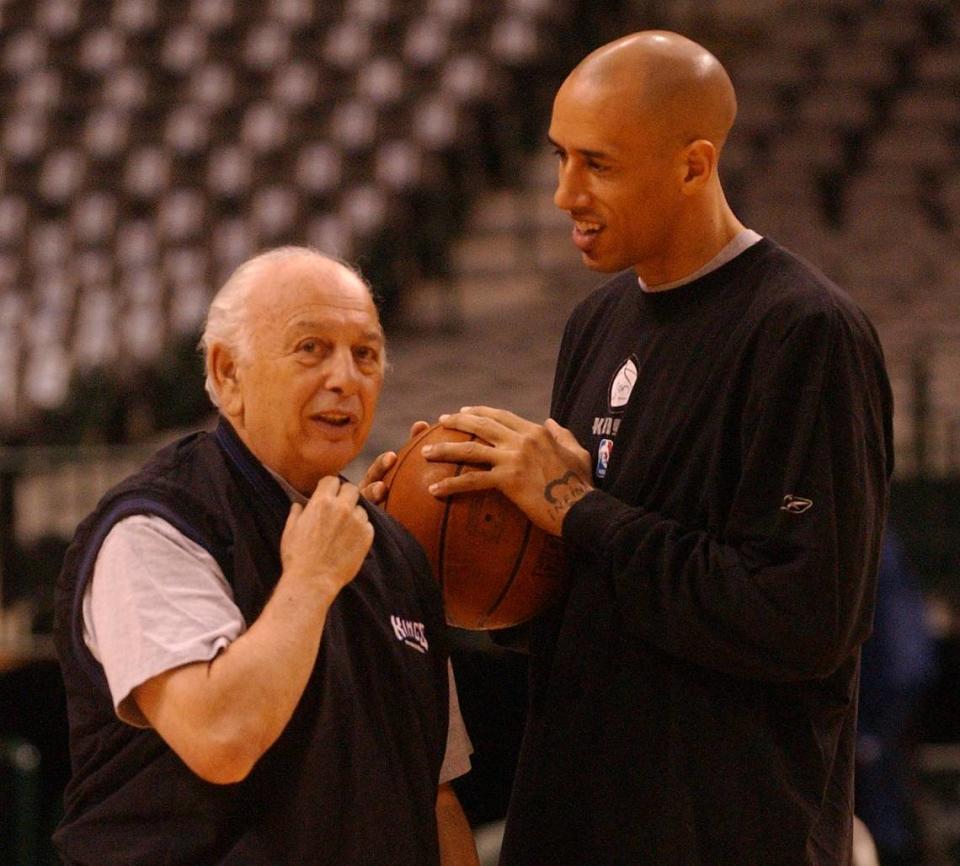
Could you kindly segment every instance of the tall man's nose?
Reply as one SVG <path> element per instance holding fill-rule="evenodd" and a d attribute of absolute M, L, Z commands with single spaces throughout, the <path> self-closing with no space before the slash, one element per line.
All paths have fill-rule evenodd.
<path fill-rule="evenodd" d="M 558 168 L 558 180 L 553 199 L 554 203 L 559 209 L 568 211 L 585 205 L 589 197 L 580 182 L 579 175 L 571 166 L 561 164 Z"/>

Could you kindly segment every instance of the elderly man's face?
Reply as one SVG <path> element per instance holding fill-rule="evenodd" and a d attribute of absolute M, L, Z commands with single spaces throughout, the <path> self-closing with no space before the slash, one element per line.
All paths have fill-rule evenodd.
<path fill-rule="evenodd" d="M 309 261 L 296 260 L 282 263 L 252 294 L 249 311 L 252 334 L 252 357 L 236 366 L 235 398 L 225 399 L 223 408 L 247 446 L 263 463 L 308 496 L 322 476 L 339 473 L 359 452 L 369 433 L 384 376 L 384 343 L 376 309 L 365 286 L 354 275 L 332 262 L 328 269 Z"/>

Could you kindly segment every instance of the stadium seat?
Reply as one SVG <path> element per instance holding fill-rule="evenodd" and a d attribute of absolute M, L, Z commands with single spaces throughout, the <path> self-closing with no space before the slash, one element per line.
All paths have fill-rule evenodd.
<path fill-rule="evenodd" d="M 893 51 L 888 47 L 869 42 L 856 42 L 852 44 L 840 44 L 833 46 L 823 60 L 820 72 L 824 81 L 837 84 L 878 90 L 892 86 L 898 78 L 899 68 Z"/>
<path fill-rule="evenodd" d="M 191 188 L 174 188 L 165 194 L 158 202 L 157 215 L 157 228 L 162 242 L 175 245 L 197 241 L 203 234 L 206 205 L 206 199 L 200 190 Z"/>
<path fill-rule="evenodd" d="M 918 81 L 932 85 L 936 84 L 948 89 L 955 93 L 960 85 L 960 53 L 957 49 L 957 43 L 925 51 L 917 61 L 914 70 L 915 77 Z"/>
<path fill-rule="evenodd" d="M 209 294 L 202 283 L 180 283 L 174 287 L 171 297 L 170 310 L 170 325 L 174 335 L 185 336 L 196 333 L 200 328 L 205 318 L 209 301 Z"/>
<path fill-rule="evenodd" d="M 960 149 L 946 130 L 937 127 L 909 125 L 888 127 L 879 133 L 868 149 L 867 155 L 872 164 L 934 170 L 942 170 L 956 165 L 960 157 Z"/>
<path fill-rule="evenodd" d="M 253 160 L 251 154 L 242 146 L 235 144 L 220 145 L 210 152 L 207 162 L 206 188 L 215 202 L 223 201 L 229 203 L 234 203 L 249 192 L 253 175 Z"/>
<path fill-rule="evenodd" d="M 813 131 L 857 132 L 867 129 L 876 117 L 874 102 L 862 87 L 829 81 L 817 86 L 800 95 L 797 109 L 798 119 L 805 126 Z"/>
<path fill-rule="evenodd" d="M 321 47 L 321 58 L 329 65 L 342 71 L 353 72 L 363 64 L 371 53 L 371 35 L 369 25 L 365 22 L 347 18 L 335 25 L 328 31 Z"/>
<path fill-rule="evenodd" d="M 70 382 L 71 366 L 68 355 L 60 344 L 51 344 L 34 348 L 28 355 L 23 381 L 25 395 L 32 404 L 44 409 L 53 409 L 59 407 L 64 401 L 67 395 Z"/>
<path fill-rule="evenodd" d="M 39 31 L 32 29 L 24 29 L 11 34 L 5 41 L 0 61 L 3 71 L 12 76 L 22 76 L 30 72 L 43 68 L 48 62 L 48 45 L 47 40 Z"/>
<path fill-rule="evenodd" d="M 274 73 L 270 88 L 270 94 L 277 103 L 286 109 L 291 111 L 302 110 L 315 110 L 326 91 L 321 86 L 320 70 L 315 62 L 304 60 L 293 60 L 279 66 Z"/>
<path fill-rule="evenodd" d="M 112 293 L 106 288 L 102 286 L 86 290 L 81 296 L 74 333 L 73 352 L 74 364 L 87 369 L 104 365 L 116 359 L 118 352 L 116 337 L 115 303 Z"/>
<path fill-rule="evenodd" d="M 111 13 L 111 24 L 118 29 L 127 34 L 140 36 L 152 32 L 158 23 L 157 0 L 115 0 Z"/>
<path fill-rule="evenodd" d="M 920 84 L 904 90 L 895 95 L 890 111 L 890 119 L 892 123 L 901 126 L 916 126 L 925 125 L 935 127 L 960 127 L 960 89 L 950 89 Z"/>
<path fill-rule="evenodd" d="M 32 71 L 21 77 L 15 92 L 14 103 L 18 108 L 43 112 L 48 112 L 54 109 L 62 102 L 62 77 L 59 71 L 54 69 L 39 69 Z"/>
<path fill-rule="evenodd" d="M 221 62 L 212 62 L 200 66 L 193 75 L 187 79 L 186 98 L 198 106 L 209 111 L 218 111 L 232 104 L 236 93 L 235 74 L 230 66 Z"/>
<path fill-rule="evenodd" d="M 68 226 L 64 220 L 52 219 L 44 222 L 34 222 L 30 232 L 28 253 L 31 264 L 39 269 L 65 266 L 67 259 L 71 252 L 71 246 Z"/>
<path fill-rule="evenodd" d="M 98 108 L 88 114 L 85 121 L 82 136 L 82 144 L 85 151 L 94 161 L 119 161 L 126 151 L 130 141 L 131 125 L 129 112 L 114 108 Z"/>
<path fill-rule="evenodd" d="M 63 39 L 76 31 L 80 21 L 80 0 L 42 0 L 37 5 L 35 20 L 37 27 L 50 37 Z"/>
<path fill-rule="evenodd" d="M 129 65 L 113 70 L 103 83 L 101 91 L 101 98 L 104 105 L 126 111 L 131 111 L 142 108 L 147 103 L 149 88 L 149 79 L 143 68 L 137 66 Z"/>
<path fill-rule="evenodd" d="M 251 202 L 251 217 L 253 227 L 261 247 L 275 246 L 292 241 L 299 214 L 299 200 L 294 188 L 280 184 L 259 187 L 253 195 Z"/>
<path fill-rule="evenodd" d="M 373 147 L 377 137 L 378 114 L 375 108 L 367 101 L 356 98 L 336 104 L 329 117 L 328 133 L 331 140 L 345 151 L 352 153 L 367 151 Z"/>
<path fill-rule="evenodd" d="M 43 152 L 47 142 L 49 127 L 49 117 L 44 113 L 31 110 L 13 112 L 8 116 L 3 127 L 3 153 L 7 160 L 13 163 L 37 161 Z"/>
<path fill-rule="evenodd" d="M 208 42 L 207 33 L 196 25 L 182 25 L 168 31 L 163 42 L 160 58 L 161 64 L 164 69 L 178 76 L 185 77 L 192 73 L 205 61 L 208 51 Z"/>
<path fill-rule="evenodd" d="M 267 6 L 266 15 L 271 19 L 283 25 L 293 31 L 308 27 L 313 23 L 315 16 L 315 4 L 310 0 L 270 0 Z"/>
<path fill-rule="evenodd" d="M 126 58 L 126 47 L 123 33 L 109 27 L 102 27 L 87 33 L 83 36 L 79 49 L 77 61 L 79 68 L 88 73 L 102 77 L 106 77 L 116 69 L 122 66 Z"/>
<path fill-rule="evenodd" d="M 327 141 L 316 141 L 303 144 L 296 157 L 294 176 L 297 185 L 305 195 L 316 198 L 328 197 L 339 185 L 343 174 L 341 152 Z"/>
<path fill-rule="evenodd" d="M 188 17 L 191 24 L 197 25 L 205 32 L 209 33 L 228 28 L 234 23 L 237 12 L 235 0 L 192 0 L 189 9 Z"/>
<path fill-rule="evenodd" d="M 37 187 L 41 197 L 49 203 L 64 205 L 79 191 L 83 183 L 87 166 L 84 154 L 76 148 L 64 147 L 49 154 L 45 159 L 41 167 Z"/>
<path fill-rule="evenodd" d="M 151 218 L 142 218 L 127 220 L 118 228 L 115 247 L 118 262 L 118 266 L 121 270 L 132 269 L 145 269 L 157 261 L 159 248 L 156 229 Z"/>
<path fill-rule="evenodd" d="M 331 255 L 347 260 L 352 260 L 354 253 L 354 242 L 351 230 L 347 221 L 335 213 L 323 213 L 309 220 L 306 227 L 306 239 L 308 244 Z"/>
<path fill-rule="evenodd" d="M 283 25 L 275 21 L 263 21 L 250 30 L 241 50 L 241 55 L 246 66 L 262 75 L 288 61 L 291 51 L 291 42 L 289 30 Z"/>
<path fill-rule="evenodd" d="M 351 234 L 356 237 L 372 236 L 381 230 L 386 223 L 388 208 L 385 196 L 379 188 L 371 184 L 361 184 L 349 188 L 342 193 L 338 212 L 339 216 L 350 229 Z"/>
<path fill-rule="evenodd" d="M 125 166 L 123 176 L 123 188 L 132 200 L 153 201 L 167 188 L 170 180 L 170 159 L 163 149 L 155 145 L 145 145 L 129 153 Z"/>
<path fill-rule="evenodd" d="M 70 219 L 73 237 L 80 245 L 98 245 L 105 244 L 112 240 L 116 228 L 119 210 L 116 197 L 113 193 L 102 190 L 93 190 L 78 197 L 72 206 Z"/>
<path fill-rule="evenodd" d="M 122 344 L 126 354 L 144 364 L 158 360 L 164 349 L 165 325 L 163 312 L 156 303 L 130 305 L 122 316 L 120 328 Z"/>
<path fill-rule="evenodd" d="M 7 193 L 0 196 L 0 249 L 16 248 L 21 244 L 25 236 L 30 209 L 27 200 L 21 195 L 13 193 Z"/>
<path fill-rule="evenodd" d="M 436 15 L 425 15 L 410 22 L 405 33 L 402 49 L 402 59 L 411 70 L 428 70 L 439 65 L 450 49 L 449 23 L 444 19 Z"/>
<path fill-rule="evenodd" d="M 282 108 L 268 101 L 264 100 L 252 103 L 243 114 L 240 131 L 239 141 L 254 154 L 266 154 L 276 151 L 286 145 L 289 133 L 287 116 Z"/>
<path fill-rule="evenodd" d="M 188 157 L 201 155 L 206 152 L 211 136 L 211 125 L 206 112 L 197 106 L 188 104 L 174 108 L 166 117 L 163 134 L 164 143 L 172 155 Z"/>
<path fill-rule="evenodd" d="M 406 92 L 403 68 L 397 59 L 385 56 L 370 58 L 356 74 L 356 92 L 360 99 L 368 101 L 373 107 L 378 108 L 396 103 Z"/>
<path fill-rule="evenodd" d="M 255 251 L 255 235 L 247 220 L 241 217 L 227 216 L 214 224 L 211 235 L 211 249 L 215 272 L 216 284 L 222 284 L 232 271 Z"/>

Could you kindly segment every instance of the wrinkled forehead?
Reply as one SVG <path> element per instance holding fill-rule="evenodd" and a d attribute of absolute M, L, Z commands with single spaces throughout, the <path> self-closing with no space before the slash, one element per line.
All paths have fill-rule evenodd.
<path fill-rule="evenodd" d="M 382 334 L 378 313 L 369 289 L 357 275 L 337 262 L 318 260 L 285 262 L 259 276 L 256 287 L 251 293 L 249 311 L 253 333 L 263 336 L 284 331 L 296 322 L 305 321 L 324 322 L 332 326 L 354 327 Z"/>

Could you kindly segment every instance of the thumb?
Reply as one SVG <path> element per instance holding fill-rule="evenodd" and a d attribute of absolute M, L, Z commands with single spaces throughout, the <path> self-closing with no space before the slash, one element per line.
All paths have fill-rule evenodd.
<path fill-rule="evenodd" d="M 286 526 L 291 526 L 296 523 L 304 509 L 302 505 L 298 503 L 293 503 L 291 506 L 286 523 Z"/>

